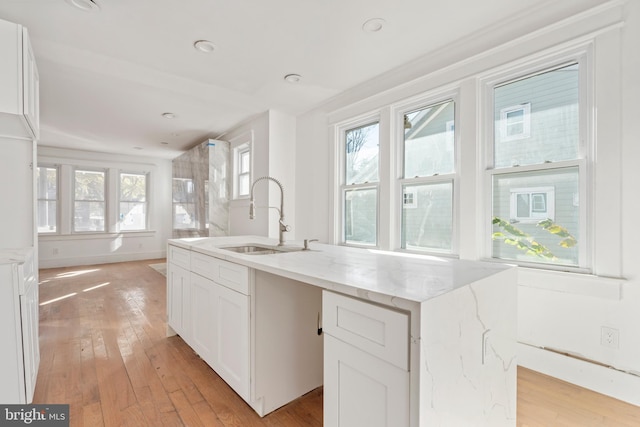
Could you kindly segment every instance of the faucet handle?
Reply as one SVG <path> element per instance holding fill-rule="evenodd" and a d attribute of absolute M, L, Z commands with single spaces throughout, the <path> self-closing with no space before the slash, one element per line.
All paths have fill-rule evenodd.
<path fill-rule="evenodd" d="M 310 250 L 309 245 L 309 243 L 316 241 L 318 241 L 318 239 L 304 239 L 304 245 L 303 250 Z"/>

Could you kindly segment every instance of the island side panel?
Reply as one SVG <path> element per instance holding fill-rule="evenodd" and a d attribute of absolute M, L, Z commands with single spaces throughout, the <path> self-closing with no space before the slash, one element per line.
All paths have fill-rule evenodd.
<path fill-rule="evenodd" d="M 420 318 L 421 339 L 420 348 L 420 427 L 464 425 L 495 427 L 516 425 L 517 341 L 517 270 L 512 268 L 422 303 Z"/>

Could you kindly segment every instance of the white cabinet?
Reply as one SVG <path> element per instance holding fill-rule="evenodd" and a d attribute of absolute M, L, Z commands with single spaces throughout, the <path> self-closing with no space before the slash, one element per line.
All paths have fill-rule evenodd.
<path fill-rule="evenodd" d="M 3 344 L 3 349 L 0 353 L 0 401 L 4 404 L 20 404 L 31 403 L 33 398 L 40 359 L 38 339 L 38 287 L 33 256 L 33 247 L 24 250 L 10 251 L 6 250 L 0 251 L 0 322 L 3 326 L 0 330 L 0 340 Z"/>
<path fill-rule="evenodd" d="M 409 400 L 410 392 L 409 359 L 409 331 L 408 314 L 331 292 L 323 291 L 323 312 L 325 337 L 324 348 L 324 427 L 348 427 L 352 426 L 385 427 L 410 425 L 410 415 Z"/>
<path fill-rule="evenodd" d="M 212 326 L 214 346 L 214 356 L 210 366 L 246 401 L 250 400 L 249 389 L 250 384 L 249 371 L 250 356 L 249 347 L 249 297 L 224 286 L 215 284 L 213 298 L 213 303 L 208 310 L 213 311 L 214 317 Z"/>
<path fill-rule="evenodd" d="M 191 302 L 189 310 L 191 311 L 191 340 L 185 340 L 218 374 L 226 382 L 245 400 L 249 401 L 249 365 L 250 361 L 249 342 L 250 329 L 249 322 L 249 268 L 202 254 L 193 252 L 191 256 Z"/>
<path fill-rule="evenodd" d="M 169 245 L 168 254 L 168 298 L 169 324 L 219 376 L 262 417 L 270 412 L 322 385 L 322 336 L 317 332 L 321 308 L 321 289 L 313 286 L 253 269 L 201 253 Z M 186 316 L 191 320 L 187 334 L 184 327 Z M 190 271 L 188 283 L 183 276 Z M 185 304 L 187 292 L 189 296 L 189 303 Z M 181 267 L 188 264 L 188 271 Z"/>
<path fill-rule="evenodd" d="M 185 341 L 189 342 L 191 330 L 191 318 L 190 311 L 191 299 L 190 294 L 191 290 L 189 266 L 189 251 L 181 248 L 176 248 L 169 246 L 169 261 L 167 264 L 167 318 L 168 326 L 173 330 L 168 333 L 178 333 Z"/>
<path fill-rule="evenodd" d="M 0 55 L 3 59 L 0 63 L 0 136 L 28 139 L 39 139 L 39 77 L 33 52 L 26 28 L 8 21 L 0 20 Z"/>

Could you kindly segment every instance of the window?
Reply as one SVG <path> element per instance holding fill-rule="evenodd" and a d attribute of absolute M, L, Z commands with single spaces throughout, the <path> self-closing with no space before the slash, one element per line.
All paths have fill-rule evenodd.
<path fill-rule="evenodd" d="M 37 196 L 38 210 L 37 227 L 38 233 L 56 233 L 58 230 L 58 173 L 58 168 L 53 166 L 39 166 L 37 169 Z"/>
<path fill-rule="evenodd" d="M 509 141 L 527 138 L 530 138 L 530 116 L 531 104 L 527 102 L 526 104 L 508 107 L 500 109 L 500 137 L 501 141 Z"/>
<path fill-rule="evenodd" d="M 173 178 L 173 229 L 196 229 L 196 208 L 194 186 L 192 179 L 182 178 Z"/>
<path fill-rule="evenodd" d="M 250 188 L 250 161 L 251 159 L 249 150 L 247 146 L 246 148 L 239 152 L 238 159 L 238 196 L 243 197 L 249 196 Z"/>
<path fill-rule="evenodd" d="M 119 231 L 147 230 L 147 214 L 148 210 L 147 193 L 147 174 L 143 173 L 130 173 L 120 172 L 119 188 Z"/>
<path fill-rule="evenodd" d="M 74 172 L 74 213 L 73 230 L 76 232 L 101 232 L 105 231 L 105 214 L 106 210 L 105 193 L 105 171 L 76 169 Z"/>
<path fill-rule="evenodd" d="M 342 134 L 343 142 L 343 159 L 344 175 L 342 179 L 343 233 L 343 242 L 348 244 L 376 246 L 378 238 L 378 232 L 379 154 L 379 123 L 375 122 L 349 129 Z"/>
<path fill-rule="evenodd" d="M 512 188 L 510 200 L 510 222 L 537 222 L 544 219 L 549 219 L 553 220 L 555 216 L 555 191 L 553 187 L 545 187 L 543 188 Z"/>
<path fill-rule="evenodd" d="M 579 267 L 584 264 L 585 242 L 581 241 L 585 207 L 581 204 L 579 194 L 584 190 L 585 163 L 580 135 L 580 116 L 586 110 L 580 97 L 580 69 L 577 63 L 550 68 L 501 83 L 492 86 L 493 102 L 494 137 L 492 141 L 493 164 L 489 168 L 492 185 L 492 240 L 491 257 L 518 261 L 522 263 L 545 264 Z"/>
<path fill-rule="evenodd" d="M 251 156 L 251 142 L 245 142 L 233 148 L 234 191 L 233 192 L 235 199 L 247 198 L 250 196 L 251 176 L 251 165 L 252 161 Z"/>
<path fill-rule="evenodd" d="M 401 249 L 451 252 L 453 244 L 453 185 L 455 170 L 455 104 L 452 99 L 418 109 L 404 114 L 403 121 L 404 135 L 403 148 L 404 168 L 400 183 L 402 190 Z"/>

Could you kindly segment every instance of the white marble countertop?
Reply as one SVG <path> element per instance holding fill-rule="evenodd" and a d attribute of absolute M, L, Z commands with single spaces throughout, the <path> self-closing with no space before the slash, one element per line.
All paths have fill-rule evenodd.
<path fill-rule="evenodd" d="M 401 298 L 405 300 L 420 303 L 513 267 L 502 264 L 390 252 L 323 244 L 312 242 L 309 251 L 297 251 L 268 255 L 244 254 L 222 249 L 219 247 L 252 244 L 276 246 L 277 240 L 256 236 L 231 236 L 223 237 L 173 239 L 168 244 L 188 249 L 246 266 L 325 288 L 346 291 L 355 295 L 372 299 L 370 292 L 388 298 Z M 301 248 L 302 242 L 287 242 L 285 248 Z"/>

